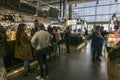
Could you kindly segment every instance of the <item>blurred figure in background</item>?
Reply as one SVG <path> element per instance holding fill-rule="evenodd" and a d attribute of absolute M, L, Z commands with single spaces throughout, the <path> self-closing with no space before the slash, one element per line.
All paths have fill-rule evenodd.
<path fill-rule="evenodd" d="M 59 42 L 61 40 L 61 36 L 60 32 L 58 28 L 55 29 L 55 34 L 56 42 Z"/>
<path fill-rule="evenodd" d="M 38 31 L 38 26 L 39 22 L 36 18 L 36 20 L 34 20 L 34 28 L 31 29 L 31 35 L 32 37 L 35 33 L 36 32 Z"/>
<path fill-rule="evenodd" d="M 85 43 L 86 44 L 87 44 L 87 40 L 88 36 L 87 38 L 88 34 L 88 30 L 85 28 L 84 27 L 85 33 L 84 32 L 85 41 L 84 39 Z"/>
<path fill-rule="evenodd" d="M 105 37 L 108 33 L 105 29 L 104 31 L 104 27 L 102 25 L 100 31 L 102 36 Z"/>
<path fill-rule="evenodd" d="M 0 26 L 0 69 L 3 68 L 6 74 L 6 71 L 4 63 L 4 58 L 7 54 L 6 50 L 7 52 L 7 41 L 6 32 L 3 26 L 1 24 Z"/>
<path fill-rule="evenodd" d="M 53 49 L 56 55 L 57 52 L 57 43 L 55 35 L 54 30 L 53 28 L 49 28 L 49 31 L 48 31 L 53 37 L 51 41 L 50 42 L 52 47 L 52 51 Z"/>
<path fill-rule="evenodd" d="M 57 29 L 60 34 L 62 31 L 62 29 L 58 26 L 57 25 Z"/>
<path fill-rule="evenodd" d="M 92 48 L 92 59 L 93 61 L 98 60 L 96 61 L 101 61 L 100 57 L 101 53 L 101 39 L 102 39 L 100 35 L 101 35 L 100 32 L 100 26 L 98 24 L 95 28 L 95 30 L 92 35 L 92 40 L 91 44 Z"/>
<path fill-rule="evenodd" d="M 17 31 L 16 38 L 15 51 L 15 58 L 16 58 L 20 59 L 24 61 L 24 67 L 25 75 L 28 75 L 30 64 L 29 66 L 29 61 L 34 58 L 32 56 L 31 44 L 30 40 L 26 32 L 25 33 L 26 28 L 26 24 L 19 24 Z"/>
<path fill-rule="evenodd" d="M 51 25 L 50 24 L 47 28 L 47 30 L 49 33 L 51 29 Z"/>
<path fill-rule="evenodd" d="M 85 31 L 84 36 L 87 37 L 88 33 L 88 31 L 85 27 L 84 29 Z"/>
<path fill-rule="evenodd" d="M 34 28 L 31 29 L 31 39 L 34 35 L 38 30 L 39 21 L 37 19 L 35 20 L 34 21 Z M 35 54 L 34 56 L 35 53 L 35 50 L 31 44 L 32 52 L 32 54 L 35 58 Z M 39 63 L 37 66 L 37 69 L 40 69 Z"/>
<path fill-rule="evenodd" d="M 105 31 L 103 26 L 101 26 L 101 31 L 100 29 L 101 34 L 105 41 L 106 41 L 108 33 L 106 30 Z"/>
<path fill-rule="evenodd" d="M 67 26 L 65 31 L 64 38 L 65 43 L 67 51 L 66 55 L 69 55 L 70 53 L 70 43 L 71 31 L 71 27 L 69 26 Z"/>

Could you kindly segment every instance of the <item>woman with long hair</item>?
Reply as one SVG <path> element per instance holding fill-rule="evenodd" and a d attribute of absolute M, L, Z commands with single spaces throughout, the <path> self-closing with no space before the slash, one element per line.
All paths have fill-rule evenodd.
<path fill-rule="evenodd" d="M 31 44 L 30 40 L 26 32 L 25 33 L 26 28 L 26 24 L 22 24 L 24 23 L 20 24 L 19 25 L 17 30 L 16 39 L 15 52 L 15 57 L 24 61 L 24 67 L 25 75 L 27 75 L 29 70 L 29 60 L 33 59 L 32 58 L 32 55 Z"/>

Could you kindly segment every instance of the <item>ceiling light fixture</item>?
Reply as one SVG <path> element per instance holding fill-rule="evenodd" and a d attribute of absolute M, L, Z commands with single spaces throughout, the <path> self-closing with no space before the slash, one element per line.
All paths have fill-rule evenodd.
<path fill-rule="evenodd" d="M 99 0 L 97 0 L 96 4 L 99 4 Z"/>
<path fill-rule="evenodd" d="M 115 0 L 115 2 L 118 2 L 118 0 Z"/>

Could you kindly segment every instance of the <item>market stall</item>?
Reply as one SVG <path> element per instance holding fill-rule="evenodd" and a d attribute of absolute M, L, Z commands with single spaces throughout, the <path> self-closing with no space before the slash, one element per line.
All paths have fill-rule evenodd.
<path fill-rule="evenodd" d="M 107 67 L 108 71 L 108 80 L 119 80 L 120 78 L 120 29 L 119 25 L 120 27 L 120 22 L 116 22 L 119 24 L 115 25 L 117 24 L 113 25 L 115 26 L 113 31 L 109 33 L 108 37 L 107 38 L 107 46 L 106 44 L 108 55 L 108 67 L 107 65 L 108 69 Z"/>

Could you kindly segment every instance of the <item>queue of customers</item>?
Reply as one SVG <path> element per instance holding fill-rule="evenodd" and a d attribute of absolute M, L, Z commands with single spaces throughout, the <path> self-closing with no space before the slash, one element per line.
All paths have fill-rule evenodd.
<path fill-rule="evenodd" d="M 45 77 L 48 77 L 49 73 L 48 67 L 47 60 L 46 56 L 49 52 L 51 48 L 51 46 L 52 46 L 56 54 L 57 52 L 57 47 L 59 43 L 62 39 L 61 35 L 60 34 L 61 29 L 57 27 L 58 28 L 54 27 L 50 27 L 49 25 L 48 30 L 49 31 L 45 30 L 45 27 L 43 23 L 39 23 L 38 19 L 37 21 L 36 19 L 34 22 L 34 27 L 31 31 L 31 37 L 28 36 L 26 32 L 27 25 L 23 23 L 19 24 L 17 30 L 16 35 L 15 52 L 15 58 L 17 58 L 23 61 L 24 61 L 23 68 L 24 66 L 24 73 L 26 76 L 29 75 L 30 67 L 30 60 L 32 60 L 35 56 L 35 58 L 38 62 L 38 66 L 40 67 L 39 71 L 40 69 L 38 76 L 37 74 L 36 79 L 40 79 L 41 77 L 41 80 L 44 80 Z M 7 44 L 6 46 L 7 42 L 6 31 L 3 26 L 0 25 L 0 50 L 1 48 L 0 53 L 0 68 L 1 66 L 5 68 L 4 64 L 4 60 L 3 59 L 7 54 Z M 69 48 L 70 38 L 70 30 L 71 30 L 69 26 L 68 26 L 65 31 L 65 40 L 67 51 L 66 55 L 67 54 L 71 53 L 70 52 Z"/>

